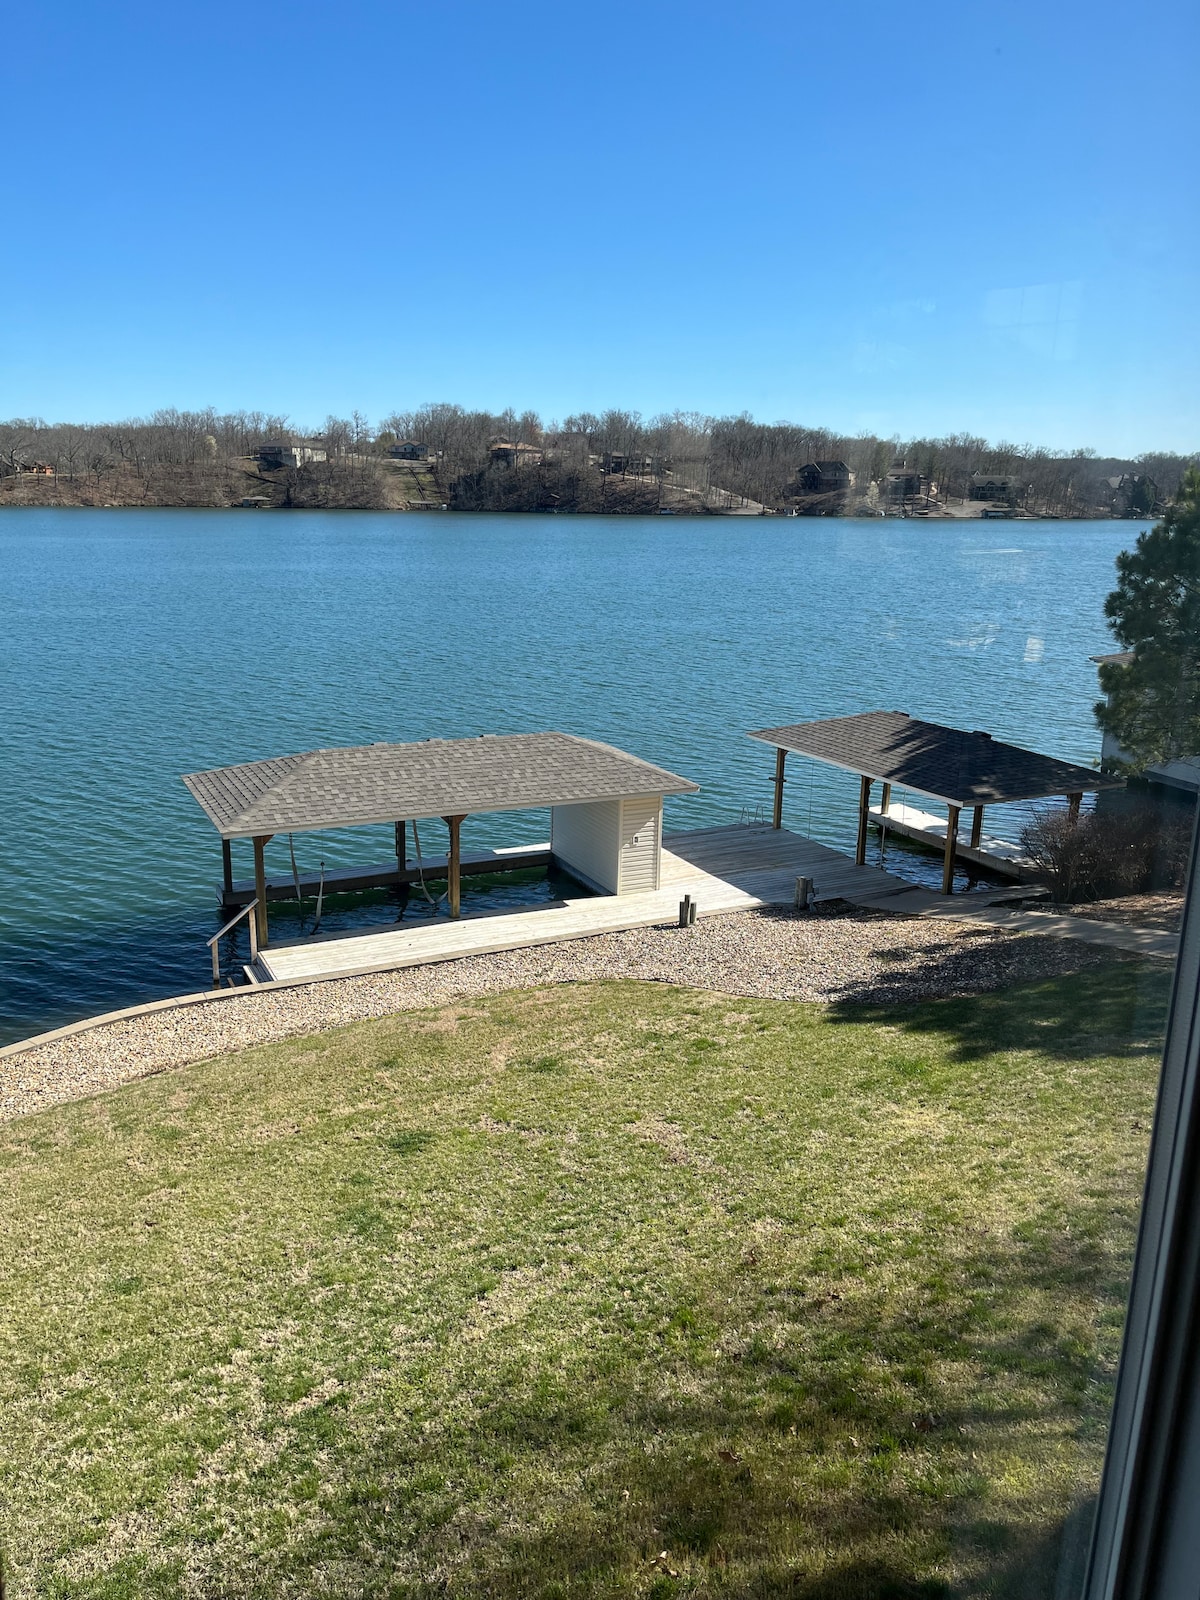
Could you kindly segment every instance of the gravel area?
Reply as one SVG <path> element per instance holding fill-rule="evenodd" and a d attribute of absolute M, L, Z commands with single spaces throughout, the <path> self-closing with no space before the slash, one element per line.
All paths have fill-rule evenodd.
<path fill-rule="evenodd" d="M 770 909 L 702 920 L 690 929 L 663 927 L 629 930 L 582 940 L 274 991 L 246 990 L 216 1003 L 152 1012 L 0 1059 L 0 1121 L 99 1093 L 134 1079 L 246 1047 L 318 1032 L 355 1021 L 514 988 L 619 978 L 670 982 L 743 997 L 890 1004 L 979 992 L 1092 967 L 1123 958 L 1110 951 L 1059 938 L 1013 934 L 1001 930 L 827 907 L 815 915 Z"/>

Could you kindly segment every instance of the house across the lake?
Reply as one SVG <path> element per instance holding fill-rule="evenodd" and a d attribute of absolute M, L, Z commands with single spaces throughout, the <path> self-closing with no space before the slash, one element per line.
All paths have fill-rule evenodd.
<path fill-rule="evenodd" d="M 618 474 L 624 476 L 661 476 L 663 464 L 660 456 L 647 454 L 633 454 L 617 451 L 605 451 L 601 463 L 601 470 L 607 474 Z"/>
<path fill-rule="evenodd" d="M 807 463 L 797 471 L 796 482 L 801 492 L 807 494 L 828 494 L 848 491 L 854 486 L 855 475 L 843 460 L 821 460 Z"/>
<path fill-rule="evenodd" d="M 512 466 L 536 466 L 542 464 L 544 452 L 537 447 L 524 443 L 515 443 L 507 441 L 498 441 L 490 446 L 489 453 L 493 463 L 500 463 Z"/>
<path fill-rule="evenodd" d="M 927 492 L 928 482 L 917 469 L 911 468 L 904 463 L 894 463 L 885 476 L 882 487 L 884 497 L 888 500 L 900 500 L 917 497 Z"/>
<path fill-rule="evenodd" d="M 1125 517 L 1150 516 L 1159 504 L 1159 495 L 1155 480 L 1145 473 L 1125 473 L 1118 476 L 1111 476 L 1105 480 L 1105 486 L 1108 491 L 1111 509 L 1114 516 Z"/>
<path fill-rule="evenodd" d="M 286 466 L 296 468 L 312 462 L 324 462 L 327 458 L 327 451 L 323 445 L 307 440 L 279 440 L 266 443 L 259 448 L 258 457 L 261 464 L 270 471 Z"/>
<path fill-rule="evenodd" d="M 1015 503 L 1019 492 L 1018 482 L 1014 475 L 1009 473 L 993 473 L 975 472 L 971 476 L 969 499 L 973 501 L 998 501 L 1010 504 Z"/>

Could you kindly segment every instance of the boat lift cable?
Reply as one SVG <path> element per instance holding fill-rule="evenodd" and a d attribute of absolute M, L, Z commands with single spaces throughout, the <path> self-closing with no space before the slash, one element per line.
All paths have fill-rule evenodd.
<path fill-rule="evenodd" d="M 288 838 L 290 859 L 298 909 L 298 913 L 301 919 L 301 926 L 303 917 L 300 883 L 294 850 L 293 835 L 289 831 Z"/>
<path fill-rule="evenodd" d="M 325 873 L 325 863 L 321 859 L 319 885 L 312 932 L 315 935 L 319 928 L 322 914 Z"/>
<path fill-rule="evenodd" d="M 414 817 L 412 824 L 415 848 L 418 880 L 421 889 L 426 899 L 436 910 L 441 901 L 447 898 L 449 892 L 435 899 L 430 893 L 425 882 L 417 822 Z"/>

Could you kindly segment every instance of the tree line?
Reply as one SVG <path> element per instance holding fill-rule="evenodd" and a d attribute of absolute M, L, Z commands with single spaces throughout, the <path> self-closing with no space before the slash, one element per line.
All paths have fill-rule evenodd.
<path fill-rule="evenodd" d="M 856 488 L 839 508 L 844 510 L 901 463 L 944 499 L 968 496 L 973 474 L 1013 475 L 1023 501 L 1044 514 L 1070 516 L 1106 511 L 1112 503 L 1107 479 L 1130 473 L 1147 474 L 1163 500 L 1170 500 L 1200 455 L 1153 451 L 1133 458 L 1100 457 L 1095 451 L 993 442 L 967 433 L 910 438 L 855 434 L 785 422 L 760 423 L 747 414 L 719 417 L 679 411 L 644 419 L 638 412 L 613 409 L 544 422 L 537 412 L 471 410 L 442 402 L 393 412 L 374 423 L 358 411 L 305 428 L 270 412 L 162 409 L 145 418 L 108 423 L 50 424 L 36 417 L 0 422 L 0 478 L 34 471 L 102 497 L 107 486 L 140 485 L 148 502 L 212 504 L 244 490 L 237 469 L 274 440 L 304 438 L 320 445 L 326 461 L 295 473 L 288 502 L 389 504 L 379 470 L 403 441 L 422 445 L 445 502 L 471 508 L 547 509 L 557 501 L 566 509 L 646 509 L 656 502 L 655 484 L 669 483 L 679 508 L 718 509 L 733 501 L 775 509 L 795 496 L 797 471 L 808 462 L 841 461 L 854 473 Z M 514 458 L 538 470 L 527 491 L 510 476 Z M 528 446 L 521 457 L 496 451 L 503 444 Z"/>

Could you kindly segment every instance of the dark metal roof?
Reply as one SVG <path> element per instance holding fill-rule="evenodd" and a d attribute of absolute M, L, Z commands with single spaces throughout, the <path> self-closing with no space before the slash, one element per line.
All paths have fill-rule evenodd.
<path fill-rule="evenodd" d="M 914 718 L 905 713 L 881 711 L 760 730 L 749 737 L 961 807 L 1042 798 L 1120 786 L 1120 781 L 1105 777 L 1097 771 L 1007 744 L 979 731 L 968 732 Z"/>
<path fill-rule="evenodd" d="M 607 745 L 561 733 L 543 733 L 323 749 L 189 774 L 182 779 L 225 839 L 450 815 L 536 808 L 650 794 L 696 793 L 697 784 Z"/>

